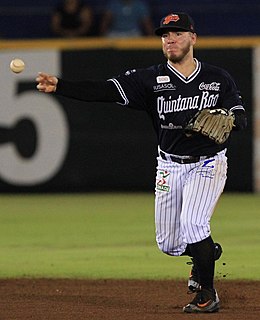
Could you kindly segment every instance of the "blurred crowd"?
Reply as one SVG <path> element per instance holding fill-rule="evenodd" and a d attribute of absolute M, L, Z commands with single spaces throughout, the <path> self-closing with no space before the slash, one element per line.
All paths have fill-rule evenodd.
<path fill-rule="evenodd" d="M 52 35 L 60 37 L 78 37 L 96 35 L 111 37 L 124 37 L 148 35 L 152 35 L 154 30 L 152 19 L 151 10 L 149 6 L 145 1 L 139 0 L 109 0 L 104 7 L 100 16 L 98 19 L 93 6 L 82 0 L 63 0 L 54 10 L 51 16 L 51 29 Z"/>
<path fill-rule="evenodd" d="M 84 37 L 100 36 L 111 37 L 152 36 L 154 28 L 159 24 L 160 18 L 173 11 L 187 12 L 195 19 L 197 26 L 197 30 L 200 35 L 260 35 L 260 0 L 218 0 L 217 2 L 213 0 L 177 0 L 173 1 L 167 0 L 57 0 L 20 0 L 18 4 L 16 0 L 0 0 L 0 36 L 3 38 L 15 38 Z"/>

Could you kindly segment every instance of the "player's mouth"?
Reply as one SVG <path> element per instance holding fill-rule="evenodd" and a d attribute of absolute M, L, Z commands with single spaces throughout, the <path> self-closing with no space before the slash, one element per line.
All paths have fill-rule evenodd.
<path fill-rule="evenodd" d="M 175 57 L 179 55 L 179 52 L 176 50 L 167 50 L 166 53 L 167 56 L 170 57 Z"/>
<path fill-rule="evenodd" d="M 166 51 L 170 53 L 170 52 L 175 53 L 179 50 L 178 49 L 176 46 L 167 46 L 166 49 Z"/>

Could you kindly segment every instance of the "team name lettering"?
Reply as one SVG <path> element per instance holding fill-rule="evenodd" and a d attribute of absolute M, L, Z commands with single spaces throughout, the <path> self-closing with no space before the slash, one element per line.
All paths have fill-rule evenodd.
<path fill-rule="evenodd" d="M 205 108 L 210 108 L 212 106 L 216 106 L 219 96 L 219 94 L 213 95 L 215 94 L 211 94 L 211 96 L 208 91 L 206 91 L 202 93 L 202 96 L 199 110 L 201 110 Z"/>
<path fill-rule="evenodd" d="M 219 91 L 220 89 L 220 83 L 214 82 L 207 84 L 203 82 L 199 85 L 199 90 L 204 90 Z"/>
<path fill-rule="evenodd" d="M 205 108 L 209 108 L 216 105 L 219 97 L 219 94 L 214 95 L 206 91 L 202 93 L 201 98 L 199 95 L 192 97 L 182 97 L 180 94 L 177 99 L 172 99 L 170 95 L 169 100 L 167 100 L 162 96 L 158 97 L 157 100 L 157 111 L 161 119 L 165 120 L 165 115 L 169 113 L 185 111 L 186 110 L 191 110 L 196 109 L 201 110 Z"/>

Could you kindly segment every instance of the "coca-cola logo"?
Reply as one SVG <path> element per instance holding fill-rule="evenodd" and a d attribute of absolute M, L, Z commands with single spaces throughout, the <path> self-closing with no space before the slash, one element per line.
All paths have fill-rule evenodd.
<path fill-rule="evenodd" d="M 216 91 L 220 91 L 220 83 L 215 82 L 207 83 L 209 84 L 202 82 L 199 86 L 199 90 L 203 90 Z"/>

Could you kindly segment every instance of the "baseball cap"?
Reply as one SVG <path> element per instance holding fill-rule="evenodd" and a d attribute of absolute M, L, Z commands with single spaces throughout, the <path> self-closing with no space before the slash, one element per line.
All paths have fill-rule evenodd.
<path fill-rule="evenodd" d="M 192 18 L 186 13 L 181 12 L 177 12 L 175 13 L 171 13 L 161 19 L 160 26 L 159 28 L 155 29 L 155 34 L 159 36 L 161 36 L 165 31 L 166 30 L 187 31 L 195 33 L 194 22 Z"/>

